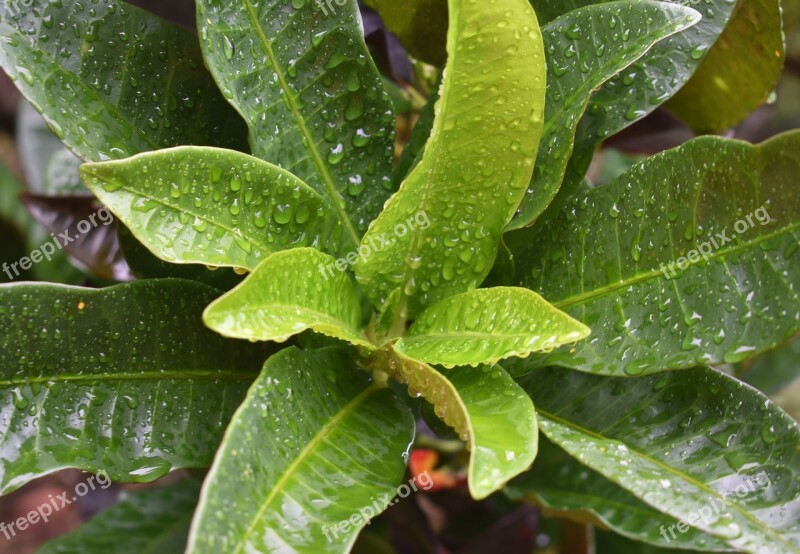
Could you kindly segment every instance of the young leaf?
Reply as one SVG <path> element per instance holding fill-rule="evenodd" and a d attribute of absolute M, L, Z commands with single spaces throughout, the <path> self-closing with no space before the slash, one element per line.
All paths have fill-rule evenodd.
<path fill-rule="evenodd" d="M 547 356 L 536 356 L 532 366 L 559 365 L 602 374 L 637 374 L 688 367 L 703 363 L 735 362 L 773 347 L 800 330 L 800 296 L 793 284 L 800 280 L 797 230 L 800 225 L 800 197 L 795 192 L 800 132 L 781 135 L 757 146 L 719 138 L 705 137 L 647 159 L 607 185 L 581 193 L 561 210 L 548 212 L 525 235 L 526 244 L 514 246 L 519 281 L 593 329 L 593 338 L 570 349 L 559 349 Z"/>
<path fill-rule="evenodd" d="M 213 266 L 229 266 L 253 269 L 272 252 L 300 246 L 336 247 L 341 230 L 323 198 L 295 176 L 276 166 L 239 152 L 206 147 L 179 147 L 135 156 L 128 159 L 81 166 L 81 175 L 89 187 L 105 205 L 117 215 L 138 239 L 160 258 L 173 263 L 201 263 Z"/>
<path fill-rule="evenodd" d="M 343 350 L 330 349 L 307 352 L 290 347 L 271 357 L 232 420 L 202 491 L 200 502 L 191 528 L 188 553 L 299 552 L 348 552 L 359 530 L 386 507 L 404 473 L 406 455 L 415 434 L 412 414 L 389 389 L 372 384 L 366 374 L 355 369 Z M 351 520 L 346 529 L 338 524 L 344 520 Z"/>
<path fill-rule="evenodd" d="M 797 448 L 800 436 L 797 424 L 759 392 L 722 373 L 702 368 L 631 379 L 619 379 L 554 368 L 535 372 L 520 382 L 536 402 L 541 428 L 548 438 L 580 461 L 656 509 L 727 542 L 735 550 L 782 554 L 800 551 L 800 454 Z M 673 527 L 664 531 L 672 540 L 681 530 Z"/>
<path fill-rule="evenodd" d="M 499 0 L 493 4 L 451 0 L 448 39 L 448 64 L 437 104 L 433 132 L 422 158 L 361 241 L 364 246 L 378 240 L 389 240 L 389 245 L 372 253 L 356 266 L 357 278 L 375 304 L 380 306 L 396 287 L 409 297 L 408 317 L 449 296 L 478 286 L 491 269 L 497 250 L 500 236 L 523 197 L 532 172 L 542 126 L 545 79 L 545 62 L 541 36 L 534 12 L 525 0 Z M 424 214 L 429 226 L 412 225 L 419 214 Z"/>
<path fill-rule="evenodd" d="M 568 518 L 580 523 L 589 522 L 597 527 L 611 529 L 617 533 L 635 540 L 658 546 L 704 551 L 730 552 L 730 547 L 724 541 L 690 527 L 685 533 L 675 533 L 674 537 L 668 534 L 664 536 L 661 532 L 678 523 L 676 519 L 663 514 L 595 471 L 584 466 L 546 438 L 541 438 L 539 445 L 539 451 L 533 469 L 521 475 L 506 486 L 504 491 L 511 499 L 522 499 L 542 508 L 544 514 L 561 518 Z"/>
<path fill-rule="evenodd" d="M 298 248 L 271 255 L 241 284 L 209 305 L 203 316 L 206 325 L 224 336 L 254 340 L 283 342 L 291 336 L 308 329 L 366 347 L 373 347 L 362 332 L 360 300 L 357 289 L 346 272 L 336 270 L 333 258 L 312 248 Z"/>
<path fill-rule="evenodd" d="M 369 222 L 378 214 L 391 189 L 391 164 L 394 145 L 394 121 L 391 103 L 364 43 L 357 4 L 352 0 L 326 4 L 312 0 L 274 0 L 230 2 L 202 0 L 197 2 L 197 21 L 206 62 L 223 91 L 248 124 L 253 154 L 291 172 L 307 183 L 326 199 L 336 213 L 344 231 L 345 252 L 352 250 Z"/>
<path fill-rule="evenodd" d="M 149 482 L 173 469 L 209 466 L 223 428 L 271 349 L 225 339 L 201 327 L 201 311 L 218 293 L 213 289 L 193 282 L 174 280 L 149 280 L 97 290 L 55 285 L 17 284 L 0 287 L 0 445 L 0 494 L 8 493 L 34 478 L 65 468 L 106 472 L 115 481 Z"/>
<path fill-rule="evenodd" d="M 604 83 L 641 57 L 657 42 L 666 37 L 682 31 L 700 21 L 700 15 L 690 8 L 664 2 L 623 0 L 587 6 L 565 14 L 544 26 L 542 30 L 547 56 L 547 92 L 542 139 L 533 176 L 524 199 L 508 229 L 515 229 L 531 224 L 552 200 L 562 182 L 573 148 L 576 130 L 594 92 Z"/>
<path fill-rule="evenodd" d="M 667 108 L 699 132 L 722 133 L 740 122 L 765 102 L 774 89 L 783 69 L 785 53 L 780 0 L 743 0 L 738 2 L 731 19 L 720 37 L 703 60 L 696 72 L 688 82 L 667 104 Z"/>
<path fill-rule="evenodd" d="M 511 479 L 529 467 L 536 456 L 538 437 L 534 407 L 527 395 L 500 366 L 463 367 L 447 372 L 439 372 L 431 366 L 408 357 L 387 347 L 376 353 L 367 363 L 376 369 L 384 371 L 400 382 L 408 385 L 409 394 L 420 395 L 433 405 L 436 415 L 456 431 L 462 439 L 469 442 L 471 451 L 468 480 L 472 498 L 481 499 L 500 489 Z"/>
<path fill-rule="evenodd" d="M 58 2 L 8 3 L 0 13 L 0 66 L 13 80 L 24 96 L 41 112 L 52 129 L 77 156 L 90 161 L 122 158 L 138 153 L 181 144 L 207 144 L 244 150 L 246 132 L 241 120 L 227 104 L 204 67 L 196 37 L 191 33 L 127 3 L 115 1 L 87 4 L 76 0 L 63 0 Z"/>
<path fill-rule="evenodd" d="M 424 311 L 414 323 L 405 336 L 398 340 L 394 349 L 418 360 L 445 366 L 491 364 L 511 356 L 526 357 L 532 352 L 549 350 L 568 343 L 573 343 L 589 335 L 590 331 L 587 327 L 551 306 L 538 295 L 528 290 L 514 287 L 497 287 L 476 290 L 450 297 Z"/>
<path fill-rule="evenodd" d="M 141 490 L 123 490 L 114 504 L 93 517 L 74 531 L 46 543 L 37 550 L 37 554 L 161 554 L 167 552 L 184 552 L 191 518 L 197 502 L 200 489 L 199 481 L 184 479 L 174 483 L 160 487 Z"/>

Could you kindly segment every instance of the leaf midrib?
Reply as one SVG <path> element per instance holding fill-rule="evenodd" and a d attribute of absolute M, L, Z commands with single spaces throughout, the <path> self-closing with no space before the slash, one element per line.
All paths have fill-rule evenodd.
<path fill-rule="evenodd" d="M 753 516 L 737 504 L 728 502 L 725 497 L 717 493 L 717 491 L 689 475 L 685 474 L 636 448 L 632 448 L 624 442 L 610 437 L 603 436 L 576 423 L 562 418 L 537 406 L 537 411 L 543 416 L 558 424 L 591 437 L 600 441 L 611 441 L 622 444 L 639 458 L 654 464 L 663 471 L 687 482 L 701 490 L 708 496 L 720 499 L 724 505 L 737 512 L 760 529 L 767 535 L 775 537 L 776 541 L 789 547 L 792 552 L 800 552 L 794 544 L 788 542 L 778 533 Z M 555 438 L 548 435 L 549 439 L 559 445 Z M 622 485 L 617 480 L 607 477 L 613 482 Z"/>
<path fill-rule="evenodd" d="M 359 244 L 360 240 L 342 202 L 327 166 L 322 159 L 312 135 L 308 130 L 305 120 L 300 111 L 292 91 L 289 86 L 281 67 L 279 67 L 271 43 L 265 34 L 258 18 L 249 0 L 242 0 L 251 23 L 251 27 L 255 32 L 264 46 L 271 65 L 278 79 L 279 84 L 284 93 L 284 98 L 298 125 L 311 157 L 318 170 L 328 194 L 330 202 L 339 215 L 340 219 L 355 245 Z"/>
<path fill-rule="evenodd" d="M 613 292 L 619 289 L 640 283 L 663 275 L 663 270 L 651 270 L 650 271 L 600 287 L 591 291 L 551 302 L 553 306 L 559 309 L 586 302 Z M 696 262 L 692 262 L 685 256 L 680 256 L 687 259 L 687 267 L 682 271 L 683 275 L 692 268 L 701 264 L 707 265 L 711 261 L 722 257 L 726 257 L 736 252 L 754 247 L 761 243 L 784 234 L 792 232 L 800 227 L 800 222 L 796 222 L 771 233 L 764 234 L 753 240 L 741 243 L 728 249 L 720 249 L 705 258 L 701 258 Z M 671 264 L 675 264 L 675 259 L 664 264 L 665 268 Z M 684 251 L 688 253 L 691 249 Z"/>
<path fill-rule="evenodd" d="M 42 376 L 0 380 L 0 387 L 13 387 L 21 385 L 38 384 L 43 384 L 51 382 L 134 381 L 153 380 L 159 381 L 180 380 L 215 380 L 238 381 L 253 381 L 260 371 L 239 370 L 220 373 L 215 370 L 198 370 L 179 370 L 126 373 L 111 373 L 78 375 L 74 374 L 62 374 L 50 376 Z"/>
<path fill-rule="evenodd" d="M 242 550 L 248 537 L 254 532 L 256 526 L 269 506 L 276 498 L 278 494 L 302 464 L 318 446 L 331 430 L 336 428 L 340 422 L 353 413 L 359 405 L 363 403 L 368 397 L 377 392 L 380 387 L 376 384 L 372 384 L 345 405 L 326 423 L 320 429 L 292 461 L 272 488 L 241 537 L 231 554 L 239 554 Z M 225 447 L 224 443 L 221 448 Z"/>

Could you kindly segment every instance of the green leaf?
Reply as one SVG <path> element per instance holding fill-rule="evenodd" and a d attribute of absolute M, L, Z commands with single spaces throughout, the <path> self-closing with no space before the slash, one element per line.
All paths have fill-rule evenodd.
<path fill-rule="evenodd" d="M 405 48 L 413 57 L 438 66 L 443 65 L 447 58 L 446 43 L 448 12 L 447 0 L 412 0 L 401 3 L 391 0 L 375 0 L 375 6 L 387 28 L 399 38 Z"/>
<path fill-rule="evenodd" d="M 354 367 L 344 351 L 333 349 L 306 352 L 290 347 L 270 358 L 230 425 L 205 483 L 190 535 L 188 553 L 295 552 L 348 552 L 359 530 L 386 507 L 404 473 L 406 456 L 414 436 L 414 421 L 411 413 L 388 388 L 381 388 Z M 344 531 L 338 524 L 352 517 L 357 520 Z"/>
<path fill-rule="evenodd" d="M 406 178 L 410 172 L 420 161 L 426 145 L 431 135 L 435 117 L 435 107 L 439 100 L 439 91 L 441 87 L 442 77 L 441 73 L 425 105 L 420 112 L 411 134 L 394 168 L 393 177 L 394 186 L 399 186 Z"/>
<path fill-rule="evenodd" d="M 207 144 L 238 149 L 244 147 L 245 131 L 241 121 L 225 102 L 203 64 L 196 37 L 186 30 L 166 22 L 148 12 L 119 1 L 87 4 L 74 0 L 49 3 L 39 1 L 23 6 L 9 3 L 0 15 L 0 66 L 13 80 L 24 96 L 41 112 L 54 132 L 80 158 L 93 161 L 126 157 L 138 153 L 181 144 Z"/>
<path fill-rule="evenodd" d="M 560 211 L 549 210 L 512 248 L 517 262 L 517 280 L 592 329 L 593 337 L 571 349 L 559 349 L 546 356 L 536 356 L 527 367 L 558 365 L 604 374 L 637 374 L 688 367 L 704 363 L 735 362 L 773 347 L 800 330 L 800 297 L 793 284 L 800 281 L 797 229 L 800 225 L 800 197 L 795 193 L 800 133 L 786 133 L 757 146 L 708 136 L 651 157 L 608 184 L 579 194 Z"/>
<path fill-rule="evenodd" d="M 221 88 L 249 125 L 252 153 L 291 172 L 307 183 L 328 201 L 344 229 L 344 251 L 352 250 L 369 222 L 379 213 L 391 189 L 391 164 L 394 147 L 394 120 L 391 101 L 365 46 L 356 2 L 352 0 L 333 4 L 308 0 L 276 0 L 224 2 L 213 0 L 197 1 L 197 21 L 206 62 Z"/>
<path fill-rule="evenodd" d="M 356 266 L 356 276 L 375 305 L 381 305 L 397 287 L 409 298 L 408 317 L 445 298 L 476 287 L 489 273 L 497 252 L 500 236 L 523 197 L 532 172 L 541 131 L 545 81 L 545 58 L 536 16 L 525 0 L 499 0 L 494 4 L 451 1 L 448 41 L 448 65 L 441 90 L 432 135 L 421 159 L 366 234 L 362 246 L 388 241 Z M 429 224 L 421 226 L 420 213 Z"/>
<path fill-rule="evenodd" d="M 335 269 L 335 259 L 312 248 L 300 248 L 274 254 L 267 258 L 244 282 L 208 306 L 203 317 L 206 325 L 224 336 L 254 340 L 283 342 L 293 335 L 308 329 L 364 347 L 373 348 L 362 332 L 360 298 L 357 290 L 347 273 Z"/>
<path fill-rule="evenodd" d="M 201 263 L 214 266 L 229 266 L 253 269 L 270 254 L 283 249 L 309 245 L 324 247 L 334 242 L 341 232 L 324 199 L 293 175 L 276 166 L 239 152 L 206 147 L 179 147 L 135 156 L 128 159 L 81 166 L 81 174 L 89 187 L 105 205 L 119 217 L 137 238 L 161 259 L 175 263 Z"/>
<path fill-rule="evenodd" d="M 162 487 L 139 490 L 123 490 L 114 504 L 93 517 L 76 530 L 46 543 L 37 550 L 37 554 L 161 554 L 165 552 L 182 552 L 185 548 L 189 525 L 199 495 L 200 485 L 196 480 L 185 479 Z"/>
<path fill-rule="evenodd" d="M 667 104 L 667 108 L 699 132 L 710 132 L 721 133 L 738 124 L 753 111 L 764 103 L 775 87 L 783 69 L 785 53 L 780 0 L 739 0 L 727 26 L 689 81 Z"/>
<path fill-rule="evenodd" d="M 776 348 L 744 362 L 736 373 L 737 377 L 758 389 L 765 394 L 772 396 L 793 382 L 800 378 L 800 334 Z"/>
<path fill-rule="evenodd" d="M 424 311 L 411 327 L 406 335 L 396 343 L 395 349 L 417 360 L 445 366 L 491 364 L 511 356 L 526 357 L 532 352 L 551 350 L 555 347 L 574 342 L 589 335 L 590 329 L 554 308 L 538 295 L 528 290 L 514 287 L 497 287 L 476 290 L 450 297 Z"/>
<path fill-rule="evenodd" d="M 271 349 L 222 338 L 201 326 L 201 310 L 218 294 L 214 289 L 188 281 L 154 279 L 99 290 L 55 285 L 17 284 L 0 287 L 0 485 L 0 493 L 5 494 L 35 478 L 65 468 L 107 472 L 113 480 L 141 482 L 154 480 L 172 469 L 209 466 L 223 428 Z"/>
<path fill-rule="evenodd" d="M 469 442 L 471 453 L 468 474 L 469 489 L 473 498 L 481 499 L 500 489 L 511 479 L 529 467 L 536 456 L 538 439 L 535 410 L 528 396 L 500 366 L 462 367 L 446 372 L 439 372 L 431 366 L 413 359 L 388 347 L 375 353 L 366 363 L 369 367 L 386 372 L 396 380 L 407 385 L 410 396 L 421 396 L 433 405 L 436 416 L 456 431 L 463 440 Z"/>
<path fill-rule="evenodd" d="M 674 538 L 667 533 L 668 543 L 660 531 L 678 523 L 676 519 L 661 513 L 598 473 L 582 465 L 544 437 L 540 442 L 539 452 L 533 469 L 521 475 L 506 486 L 504 492 L 513 499 L 522 499 L 542 508 L 544 515 L 570 519 L 580 523 L 589 523 L 601 528 L 607 528 L 632 539 L 655 545 L 684 549 L 694 549 L 706 551 L 729 551 L 730 547 L 725 542 L 692 528 L 682 534 L 676 533 Z"/>
<path fill-rule="evenodd" d="M 547 55 L 547 92 L 543 133 L 534 173 L 524 200 L 508 228 L 515 229 L 528 225 L 536 219 L 552 200 L 561 185 L 573 148 L 576 130 L 594 92 L 604 83 L 647 53 L 656 42 L 690 27 L 700 20 L 700 15 L 690 8 L 664 2 L 624 0 L 587 6 L 565 14 L 549 23 L 542 29 Z"/>
<path fill-rule="evenodd" d="M 736 550 L 781 554 L 800 551 L 800 431 L 794 421 L 755 390 L 717 371 L 702 368 L 631 379 L 618 379 L 555 368 L 536 371 L 521 382 L 536 404 L 541 430 L 553 441 L 581 462 L 660 511 L 723 540 Z M 680 533 L 679 528 L 665 529 L 670 541 Z"/>

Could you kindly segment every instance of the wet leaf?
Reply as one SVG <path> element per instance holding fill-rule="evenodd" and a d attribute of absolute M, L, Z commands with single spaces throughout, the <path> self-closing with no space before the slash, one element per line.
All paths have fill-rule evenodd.
<path fill-rule="evenodd" d="M 445 366 L 491 364 L 510 356 L 525 357 L 532 352 L 549 351 L 558 346 L 575 342 L 587 336 L 590 332 L 587 327 L 551 306 L 537 294 L 525 289 L 510 287 L 498 287 L 476 290 L 450 297 L 424 311 L 394 347 L 413 359 Z"/>
<path fill-rule="evenodd" d="M 555 368 L 537 371 L 520 382 L 535 401 L 543 434 L 581 462 L 658 510 L 727 542 L 735 550 L 778 554 L 800 552 L 800 449 L 800 431 L 794 421 L 757 391 L 717 371 L 702 368 L 631 379 L 618 379 Z M 680 534 L 680 528 L 665 529 L 668 537 Z"/>
<path fill-rule="evenodd" d="M 143 152 L 181 144 L 207 144 L 239 149 L 244 147 L 245 130 L 241 120 L 227 104 L 204 67 L 196 37 L 188 31 L 168 23 L 145 11 L 123 2 L 92 3 L 90 7 L 76 0 L 65 0 L 51 3 L 35 2 L 14 10 L 5 8 L 0 15 L 0 66 L 13 80 L 24 96 L 39 110 L 58 137 L 80 158 L 91 161 L 120 158 Z"/>
<path fill-rule="evenodd" d="M 517 208 L 531 175 L 542 125 L 545 79 L 545 58 L 535 14 L 525 0 L 500 0 L 493 4 L 450 1 L 450 25 L 448 37 L 448 65 L 442 85 L 432 135 L 419 164 L 412 171 L 362 240 L 362 246 L 371 245 L 373 252 L 355 267 L 357 278 L 372 301 L 380 307 L 396 287 L 407 297 L 409 318 L 427 307 L 449 296 L 477 287 L 489 272 L 497 252 L 501 232 Z"/>
<path fill-rule="evenodd" d="M 346 272 L 335 269 L 335 259 L 312 248 L 300 248 L 277 253 L 270 256 L 240 285 L 215 301 L 205 310 L 203 318 L 207 326 L 224 336 L 254 340 L 283 342 L 293 335 L 308 329 L 362 346 L 373 348 L 362 332 L 360 299 L 357 289 Z"/>
<path fill-rule="evenodd" d="M 387 506 L 403 476 L 406 457 L 414 436 L 414 421 L 410 411 L 390 391 L 371 382 L 366 374 L 355 369 L 343 350 L 329 349 L 305 352 L 291 346 L 270 358 L 232 420 L 202 491 L 200 503 L 192 525 L 187 553 L 250 552 L 288 551 L 297 552 L 348 552 L 360 529 Z M 344 528 L 338 525 L 345 520 L 353 521 Z M 231 506 L 246 507 L 246 511 L 232 510 Z"/>
<path fill-rule="evenodd" d="M 636 374 L 688 367 L 703 363 L 737 362 L 773 347 L 800 330 L 800 297 L 795 285 L 800 280 L 797 229 L 800 224 L 800 197 L 795 193 L 800 133 L 786 133 L 757 146 L 713 137 L 698 138 L 678 148 L 648 158 L 608 184 L 579 194 L 561 210 L 547 212 L 535 226 L 516 236 L 517 280 L 592 329 L 592 340 L 527 361 L 525 367 L 557 365 L 609 375 Z"/>
<path fill-rule="evenodd" d="M 0 493 L 6 494 L 31 480 L 60 469 L 73 468 L 94 472 L 104 470 L 115 481 L 144 482 L 156 479 L 174 468 L 208 467 L 227 421 L 272 349 L 223 338 L 201 327 L 201 310 L 218 294 L 214 289 L 184 280 L 149 280 L 99 290 L 46 284 L 13 284 L 0 287 L 0 483 Z"/>
<path fill-rule="evenodd" d="M 205 147 L 179 147 L 135 156 L 129 159 L 81 166 L 81 175 L 89 187 L 150 251 L 162 259 L 174 263 L 192 263 L 253 269 L 271 253 L 288 248 L 310 245 L 322 247 L 334 242 L 340 231 L 323 198 L 295 176 L 276 166 L 239 152 Z"/>

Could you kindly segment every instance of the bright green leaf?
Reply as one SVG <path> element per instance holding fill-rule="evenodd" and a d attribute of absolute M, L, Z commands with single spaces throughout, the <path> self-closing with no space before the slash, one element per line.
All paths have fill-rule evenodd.
<path fill-rule="evenodd" d="M 756 353 L 770 349 L 800 330 L 800 296 L 794 284 L 800 281 L 800 258 L 797 254 L 800 222 L 800 197 L 796 193 L 796 176 L 799 170 L 800 132 L 781 135 L 757 146 L 708 136 L 646 159 L 609 184 L 581 193 L 561 210 L 547 212 L 536 225 L 516 237 L 517 280 L 591 328 L 593 339 L 536 359 L 525 367 L 557 365 L 604 374 L 635 374 L 689 367 L 702 363 L 736 362 Z"/>
<path fill-rule="evenodd" d="M 188 31 L 160 19 L 150 13 L 120 1 L 87 4 L 76 0 L 63 0 L 58 2 L 9 3 L 0 13 L 0 66 L 15 82 L 20 91 L 44 116 L 50 126 L 71 150 L 84 160 L 95 161 L 120 158 L 143 152 L 181 144 L 203 144 L 242 149 L 246 132 L 241 120 L 226 103 L 203 64 L 196 37 Z"/>
<path fill-rule="evenodd" d="M 733 549 L 753 552 L 783 554 L 800 551 L 800 432 L 796 423 L 761 394 L 730 377 L 710 369 L 694 369 L 632 379 L 619 379 L 554 368 L 534 372 L 521 383 L 535 401 L 541 428 L 547 437 L 580 461 L 660 511 L 726 541 Z M 664 530 L 671 539 L 681 529 Z"/>
<path fill-rule="evenodd" d="M 56 285 L 16 284 L 0 287 L 0 474 L 0 493 L 8 493 L 34 478 L 68 467 L 94 472 L 104 470 L 113 480 L 138 482 L 151 481 L 173 469 L 208 467 L 221 437 L 222 430 L 271 349 L 225 339 L 202 327 L 201 310 L 218 294 L 214 289 L 185 280 L 150 280 L 97 290 Z"/>
<path fill-rule="evenodd" d="M 496 255 L 501 233 L 521 201 L 532 172 L 542 126 L 545 80 L 545 58 L 536 16 L 525 0 L 499 0 L 493 4 L 451 0 L 448 42 L 448 64 L 437 104 L 433 132 L 422 158 L 366 234 L 361 245 L 382 245 L 355 268 L 358 279 L 375 304 L 380 306 L 397 287 L 409 298 L 408 317 L 449 296 L 476 287 L 488 275 Z"/>
<path fill-rule="evenodd" d="M 722 34 L 703 60 L 691 79 L 667 104 L 667 108 L 697 131 L 721 133 L 738 124 L 752 112 L 764 103 L 775 87 L 783 69 L 785 53 L 781 16 L 781 5 L 779 0 L 739 0 L 730 20 Z"/>
<path fill-rule="evenodd" d="M 623 0 L 587 6 L 565 14 L 544 26 L 542 31 L 547 54 L 547 94 L 545 108 L 545 121 L 536 166 L 526 196 L 508 229 L 520 228 L 533 222 L 552 200 L 561 185 L 573 147 L 576 130 L 594 92 L 604 83 L 641 57 L 657 42 L 697 23 L 701 15 L 689 8 L 664 2 Z"/>
<path fill-rule="evenodd" d="M 394 146 L 394 121 L 391 102 L 364 43 L 357 3 L 353 0 L 331 3 L 313 0 L 275 0 L 226 2 L 217 0 L 197 1 L 197 21 L 206 62 L 224 93 L 249 124 L 252 154 L 286 169 L 307 183 L 328 201 L 343 227 L 345 251 L 352 250 L 369 222 L 378 214 L 391 189 L 391 163 Z"/>
<path fill-rule="evenodd" d="M 677 524 L 677 520 L 662 513 L 648 505 L 624 489 L 593 470 L 582 465 L 547 439 L 543 437 L 533 469 L 520 476 L 507 485 L 504 492 L 513 499 L 523 499 L 541 508 L 546 515 L 573 520 L 580 523 L 590 523 L 598 527 L 611 529 L 615 532 L 635 540 L 666 547 L 707 551 L 731 551 L 725 542 L 692 528 L 685 533 L 675 533 L 674 537 L 667 533 L 666 540 L 661 530 Z"/>
<path fill-rule="evenodd" d="M 224 336 L 254 340 L 281 342 L 296 334 L 308 329 L 362 346 L 371 347 L 361 330 L 361 305 L 357 289 L 346 272 L 336 270 L 335 259 L 312 248 L 298 248 L 271 255 L 241 284 L 211 304 L 204 313 L 205 324 Z"/>
<path fill-rule="evenodd" d="M 468 474 L 469 489 L 473 498 L 481 499 L 502 488 L 505 483 L 529 467 L 536 456 L 538 440 L 535 411 L 529 397 L 500 366 L 462 367 L 446 372 L 439 372 L 431 366 L 408 357 L 387 347 L 375 354 L 366 363 L 377 370 L 386 372 L 398 381 L 408 385 L 409 395 L 420 395 L 433 405 L 435 414 L 457 432 L 462 440 L 469 442 L 471 453 Z"/>
<path fill-rule="evenodd" d="M 165 486 L 140 490 L 123 490 L 114 504 L 96 515 L 76 530 L 46 543 L 37 550 L 37 554 L 163 554 L 167 552 L 182 552 L 185 548 L 191 518 L 198 499 L 200 485 L 197 481 L 185 479 Z"/>
<path fill-rule="evenodd" d="M 395 349 L 417 360 L 445 366 L 491 364 L 511 356 L 526 357 L 532 352 L 551 350 L 558 346 L 578 341 L 591 333 L 587 327 L 551 306 L 537 294 L 525 289 L 510 287 L 498 287 L 476 290 L 450 297 L 424 311 L 411 327 L 406 335 L 396 343 Z"/>
<path fill-rule="evenodd" d="M 324 199 L 293 175 L 276 166 L 239 152 L 206 147 L 179 147 L 135 156 L 128 159 L 81 166 L 81 175 L 100 200 L 121 219 L 136 237 L 160 258 L 173 263 L 201 263 L 214 266 L 229 266 L 253 269 L 271 253 L 284 249 L 309 245 L 320 247 L 338 243 L 336 237 L 342 234 Z"/>
<path fill-rule="evenodd" d="M 371 517 L 383 511 L 402 479 L 409 448 L 414 436 L 414 421 L 410 412 L 388 388 L 380 388 L 362 372 L 355 369 L 343 350 L 330 349 L 305 352 L 291 347 L 271 357 L 231 422 L 204 487 L 190 534 L 188 553 L 299 552 L 348 552 L 360 529 L 369 522 L 363 516 L 368 509 Z M 345 532 L 337 528 L 338 523 L 353 516 L 360 519 Z"/>

